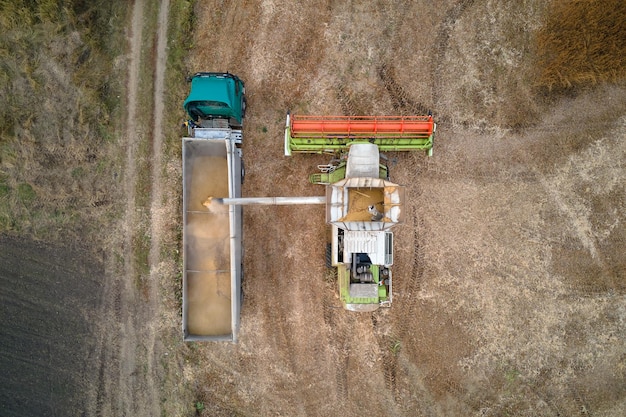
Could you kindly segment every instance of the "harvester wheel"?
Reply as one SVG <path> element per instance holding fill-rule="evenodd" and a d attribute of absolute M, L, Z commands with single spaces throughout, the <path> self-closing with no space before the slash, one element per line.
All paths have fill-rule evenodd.
<path fill-rule="evenodd" d="M 326 266 L 328 268 L 332 268 L 332 245 L 331 243 L 327 243 L 325 256 Z"/>

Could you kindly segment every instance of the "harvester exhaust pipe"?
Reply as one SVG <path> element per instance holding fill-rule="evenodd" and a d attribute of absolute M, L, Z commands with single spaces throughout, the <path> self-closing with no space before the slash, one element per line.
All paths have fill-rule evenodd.
<path fill-rule="evenodd" d="M 312 197 L 255 197 L 233 198 L 223 198 L 207 197 L 209 198 L 202 204 L 209 209 L 212 204 L 233 205 L 299 205 L 322 204 L 326 203 L 326 196 L 314 196 Z"/>

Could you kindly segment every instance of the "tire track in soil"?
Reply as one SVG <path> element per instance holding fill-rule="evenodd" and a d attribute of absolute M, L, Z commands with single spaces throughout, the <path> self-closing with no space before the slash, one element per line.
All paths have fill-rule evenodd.
<path fill-rule="evenodd" d="M 389 338 L 383 335 L 377 334 L 378 343 L 382 358 L 382 367 L 385 386 L 390 393 L 395 403 L 399 403 L 402 401 L 397 385 L 397 374 L 398 360 L 397 356 L 392 352 Z M 379 332 L 377 313 L 372 313 L 371 317 L 372 325 L 375 334 Z"/>
<path fill-rule="evenodd" d="M 379 68 L 378 73 L 379 78 L 382 82 L 384 87 L 388 94 L 395 112 L 401 115 L 426 115 L 430 112 L 433 113 L 435 120 L 438 124 L 448 124 L 452 121 L 449 116 L 442 114 L 438 111 L 438 107 L 435 103 L 430 107 L 420 102 L 415 101 L 410 98 L 410 94 L 405 90 L 397 80 L 394 68 L 385 63 Z"/>
<path fill-rule="evenodd" d="M 414 296 L 421 291 L 421 284 L 424 272 L 424 261 L 425 257 L 423 248 L 420 244 L 420 234 L 424 229 L 424 223 L 417 211 L 417 207 L 414 206 L 411 211 L 411 216 L 413 220 L 413 237 L 414 253 L 411 277 L 407 285 L 402 288 L 402 301 L 405 305 L 406 317 L 414 317 L 417 306 L 417 298 Z M 401 341 L 407 333 L 409 328 L 408 320 L 401 320 L 398 325 L 398 337 Z M 417 190 L 415 198 L 417 201 L 422 192 Z"/>
<path fill-rule="evenodd" d="M 402 115 L 412 115 L 427 114 L 430 109 L 423 104 L 412 100 L 406 91 L 397 81 L 394 68 L 385 62 L 378 70 L 378 75 L 391 100 L 394 110 Z"/>
<path fill-rule="evenodd" d="M 114 252 L 124 251 L 121 259 L 108 259 L 106 267 L 109 272 L 103 291 L 102 317 L 107 317 L 102 325 L 94 358 L 98 361 L 98 376 L 93 415 L 102 416 L 135 415 L 160 415 L 159 371 L 157 357 L 158 344 L 159 280 L 158 273 L 162 224 L 160 205 L 163 195 L 160 189 L 161 175 L 161 151 L 163 139 L 164 77 L 166 65 L 167 27 L 169 0 L 162 0 L 159 9 L 156 55 L 153 62 L 146 65 L 149 71 L 154 70 L 154 74 L 142 74 L 142 54 L 144 17 L 144 0 L 136 0 L 133 5 L 129 41 L 129 56 L 126 105 L 127 109 L 125 124 L 122 136 L 126 147 L 126 159 L 124 174 L 126 204 L 123 222 L 118 233 L 119 237 L 111 236 L 110 246 Z M 140 231 L 140 218 L 136 201 L 138 171 L 136 160 L 141 141 L 149 141 L 152 145 L 150 220 L 149 228 L 151 240 L 149 256 L 150 279 L 142 284 L 147 288 L 139 288 L 136 282 L 135 254 L 134 239 Z M 142 130 L 137 120 L 139 105 L 139 86 L 143 76 L 154 76 L 154 96 L 152 120 L 154 124 L 148 131 Z"/>
<path fill-rule="evenodd" d="M 414 255 L 412 271 L 410 278 L 406 284 L 399 288 L 399 297 L 402 301 L 406 317 L 414 317 L 418 308 L 416 294 L 420 292 L 424 271 L 424 250 L 420 244 L 420 235 L 426 226 L 417 211 L 417 207 L 413 207 L 411 211 L 413 222 L 413 235 Z M 378 75 L 391 100 L 394 110 L 400 114 L 426 114 L 430 111 L 434 112 L 438 123 L 451 123 L 451 118 L 446 115 L 441 115 L 437 113 L 438 104 L 433 100 L 434 106 L 430 108 L 422 103 L 414 101 L 397 80 L 394 68 L 385 63 L 379 68 Z M 382 335 L 377 337 L 382 358 L 383 374 L 386 386 L 396 404 L 402 404 L 403 399 L 398 384 L 398 353 L 394 352 L 393 343 L 404 340 L 411 326 L 407 320 L 400 320 L 396 326 L 396 332 L 393 337 Z M 446 38 L 445 45 L 453 25 L 467 7 L 471 5 L 474 1 L 466 1 L 458 4 L 449 12 L 444 22 L 448 27 L 447 32 L 441 35 Z M 453 394 L 461 394 L 461 388 L 454 381 L 446 379 L 443 383 L 444 389 Z M 375 312 L 372 316 L 372 322 L 375 332 L 378 322 Z M 422 193 L 416 188 L 416 201 Z M 442 52 L 439 62 L 443 60 L 446 52 Z"/>
<path fill-rule="evenodd" d="M 162 151 L 164 135 L 163 129 L 165 72 L 166 66 L 167 30 L 169 6 L 169 0 L 161 0 L 158 22 L 157 43 L 156 48 L 154 90 L 154 112 L 153 117 L 154 123 L 152 141 L 152 176 L 151 217 L 151 246 L 149 256 L 151 276 L 151 282 L 158 281 L 157 269 L 160 259 L 161 230 L 163 225 L 162 206 L 163 192 L 161 188 Z M 153 285 L 151 295 L 158 296 L 157 287 Z"/>
<path fill-rule="evenodd" d="M 127 202 L 124 216 L 123 261 L 122 272 L 113 265 L 112 274 L 124 273 L 122 278 L 115 277 L 104 295 L 109 303 L 113 300 L 113 321 L 109 326 L 116 326 L 104 339 L 105 344 L 104 349 L 107 359 L 119 365 L 115 370 L 106 369 L 100 376 L 105 379 L 100 381 L 101 386 L 109 387 L 101 397 L 104 406 L 98 410 L 99 415 L 128 415 L 134 412 L 135 399 L 134 378 L 137 342 L 133 312 L 129 310 L 134 307 L 137 289 L 135 283 L 136 270 L 134 266 L 133 251 L 137 219 L 135 198 L 137 174 L 136 159 L 140 139 L 137 123 L 138 96 L 140 77 L 141 49 L 143 36 L 144 0 L 136 0 L 133 6 L 129 41 L 130 49 L 128 72 L 126 105 L 128 110 L 123 136 L 126 146 L 126 163 L 124 169 L 125 197 Z"/>
<path fill-rule="evenodd" d="M 357 109 L 356 103 L 352 96 L 352 92 L 347 88 L 344 83 L 338 83 L 335 87 L 336 94 L 336 98 L 340 104 L 343 114 L 347 116 L 353 116 L 358 115 L 359 111 Z"/>
<path fill-rule="evenodd" d="M 435 108 L 439 109 L 439 98 L 443 89 L 444 81 L 438 75 L 444 72 L 444 62 L 446 53 L 448 49 L 451 33 L 455 26 L 457 21 L 468 8 L 472 6 L 475 0 L 461 0 L 448 10 L 445 15 L 442 22 L 439 26 L 433 48 L 434 56 L 431 62 L 433 62 L 431 75 L 432 91 L 432 101 Z M 439 119 L 443 120 L 440 115 Z"/>
<path fill-rule="evenodd" d="M 161 187 L 162 153 L 164 135 L 163 128 L 165 75 L 167 56 L 167 32 L 169 8 L 169 0 L 161 0 L 158 18 L 156 53 L 154 65 L 154 98 L 153 117 L 154 123 L 152 141 L 152 157 L 150 217 L 150 225 L 151 245 L 148 257 L 150 275 L 149 284 L 149 306 L 147 310 L 150 320 L 153 324 L 148 331 L 146 345 L 146 360 L 147 364 L 146 377 L 147 391 L 150 393 L 148 397 L 148 404 L 152 406 L 152 414 L 159 413 L 160 395 L 158 384 L 159 376 L 157 354 L 158 348 L 157 343 L 159 312 L 159 292 L 161 244 L 164 219 L 163 212 L 163 192 Z"/>
<path fill-rule="evenodd" d="M 323 314 L 324 322 L 327 328 L 328 339 L 332 344 L 332 362 L 335 373 L 336 390 L 335 391 L 335 398 L 338 403 L 345 403 L 348 399 L 348 380 L 347 373 L 349 356 L 346 347 L 346 338 L 344 333 L 338 331 L 339 327 L 336 322 L 336 310 L 339 308 L 334 305 L 333 300 L 326 298 L 323 303 Z M 343 313 L 343 309 L 339 310 Z"/>

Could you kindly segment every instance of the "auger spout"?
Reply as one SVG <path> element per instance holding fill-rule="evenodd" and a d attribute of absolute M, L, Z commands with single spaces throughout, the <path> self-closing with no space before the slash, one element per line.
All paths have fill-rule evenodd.
<path fill-rule="evenodd" d="M 208 208 L 213 204 L 232 205 L 301 205 L 322 204 L 326 204 L 326 196 L 316 196 L 310 197 L 252 197 L 230 198 L 222 198 L 208 197 L 203 205 Z"/>

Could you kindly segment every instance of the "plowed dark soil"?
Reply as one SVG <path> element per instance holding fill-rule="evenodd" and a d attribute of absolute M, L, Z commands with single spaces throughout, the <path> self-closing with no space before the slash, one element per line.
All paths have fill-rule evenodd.
<path fill-rule="evenodd" d="M 0 370 L 0 392 L 1 416 L 78 416 L 85 410 L 85 403 L 94 402 L 87 387 L 95 386 L 98 376 L 98 369 L 93 367 L 99 360 L 92 356 L 97 339 L 104 271 L 103 262 L 84 250 L 74 247 L 45 245 L 25 239 L 0 237 Z"/>

